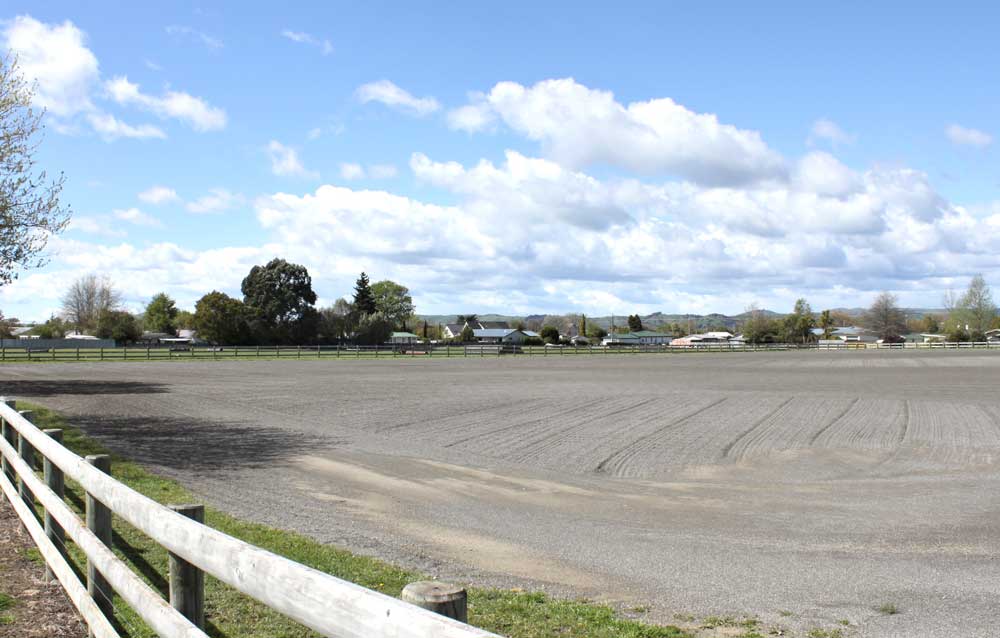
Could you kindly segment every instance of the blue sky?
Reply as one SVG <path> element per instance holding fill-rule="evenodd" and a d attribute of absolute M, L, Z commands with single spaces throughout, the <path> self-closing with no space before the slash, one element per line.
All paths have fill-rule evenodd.
<path fill-rule="evenodd" d="M 6 315 L 39 320 L 56 311 L 68 281 L 88 271 L 110 275 L 134 311 L 161 289 L 187 307 L 213 288 L 235 294 L 249 267 L 279 255 L 308 266 L 322 304 L 349 294 L 359 270 L 410 286 L 419 312 L 740 312 L 752 303 L 782 311 L 803 295 L 817 308 L 866 305 L 880 289 L 896 291 L 905 305 L 937 307 L 947 288 L 962 288 L 975 272 L 1000 284 L 1000 173 L 996 153 L 1000 52 L 992 43 L 998 10 L 989 3 L 922 7 L 909 3 L 842 3 L 824 8 L 797 3 L 626 3 L 583 6 L 578 3 L 432 3 L 317 3 L 315 7 L 268 3 L 191 4 L 7 2 L 0 17 L 0 46 L 16 50 L 24 72 L 38 82 L 37 103 L 48 110 L 39 164 L 67 176 L 64 199 L 75 211 L 72 227 L 51 242 L 52 262 L 0 290 L 0 307 Z"/>

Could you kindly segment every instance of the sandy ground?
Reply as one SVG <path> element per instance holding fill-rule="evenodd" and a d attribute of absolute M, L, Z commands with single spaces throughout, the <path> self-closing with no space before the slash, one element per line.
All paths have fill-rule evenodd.
<path fill-rule="evenodd" d="M 849 620 L 848 636 L 997 636 L 1000 628 L 1000 352 L 837 351 L 435 360 L 47 364 L 0 367 L 0 392 L 53 406 L 114 449 L 177 478 L 221 509 L 452 578 L 502 586 L 541 587 L 556 593 L 604 600 L 623 607 L 649 606 L 648 619 L 670 621 L 680 616 L 748 615 L 801 632 Z M 902 613 L 886 616 L 875 609 L 892 603 Z"/>

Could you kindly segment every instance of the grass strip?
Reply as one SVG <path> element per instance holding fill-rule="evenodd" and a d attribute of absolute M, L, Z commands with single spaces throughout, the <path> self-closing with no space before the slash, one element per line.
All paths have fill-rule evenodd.
<path fill-rule="evenodd" d="M 469 588 L 469 623 L 512 638 L 538 638 L 556 636 L 563 638 L 689 638 L 690 634 L 676 627 L 651 625 L 620 617 L 610 607 L 589 602 L 556 599 L 541 593 L 499 589 Z M 324 572 L 397 598 L 406 584 L 426 577 L 370 557 L 359 556 L 301 535 L 236 518 L 206 506 L 206 524 L 225 533 Z M 206 632 L 212 636 L 231 638 L 319 638 L 317 634 L 206 574 Z M 167 552 L 138 530 L 114 516 L 114 552 L 134 569 L 144 580 L 167 597 Z M 112 476 L 131 488 L 163 504 L 198 502 L 194 496 L 175 481 L 155 474 L 128 460 L 112 453 Z M 97 442 L 71 426 L 58 414 L 42 406 L 18 402 L 21 409 L 33 409 L 32 420 L 38 428 L 63 428 L 65 445 L 80 456 L 110 453 Z M 132 638 L 155 638 L 154 634 L 128 606 L 116 598 L 116 619 L 123 635 Z M 85 495 L 75 482 L 66 480 L 67 502 L 81 514 Z M 79 574 L 85 573 L 85 556 L 69 541 L 67 547 Z"/>

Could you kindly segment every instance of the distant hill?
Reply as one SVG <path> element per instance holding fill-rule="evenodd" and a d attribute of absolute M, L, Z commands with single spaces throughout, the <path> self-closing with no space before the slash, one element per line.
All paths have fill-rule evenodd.
<path fill-rule="evenodd" d="M 677 323 L 696 331 L 702 331 L 716 327 L 725 327 L 728 331 L 736 330 L 749 316 L 748 311 L 732 316 L 718 313 L 701 314 L 668 314 L 661 312 L 655 312 L 641 317 L 644 327 L 649 328 L 656 328 L 663 325 Z M 555 315 L 535 314 L 523 316 L 495 314 L 479 314 L 478 318 L 483 321 L 505 321 L 511 324 L 521 320 L 527 323 L 544 320 L 546 316 L 556 316 Z M 947 314 L 944 309 L 904 308 L 903 311 L 908 319 L 921 317 L 927 314 Z M 442 324 L 454 322 L 457 315 L 416 315 L 420 321 L 426 321 L 430 324 Z M 607 330 L 611 324 L 612 316 L 587 316 L 588 325 L 597 325 Z M 867 308 L 834 308 L 833 311 L 845 314 L 860 321 Z M 778 319 L 788 314 L 762 309 L 758 311 L 771 318 Z M 615 326 L 621 326 L 627 323 L 627 314 L 614 316 Z"/>

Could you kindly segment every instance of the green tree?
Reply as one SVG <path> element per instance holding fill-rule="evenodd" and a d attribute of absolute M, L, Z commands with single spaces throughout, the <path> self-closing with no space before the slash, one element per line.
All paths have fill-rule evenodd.
<path fill-rule="evenodd" d="M 361 345 L 379 345 L 388 341 L 393 330 L 393 325 L 390 320 L 378 313 L 363 316 L 358 322 L 354 337 L 355 342 Z"/>
<path fill-rule="evenodd" d="M 883 340 L 889 340 L 900 336 L 906 329 L 905 315 L 899 307 L 897 297 L 888 291 L 884 291 L 877 296 L 863 318 L 863 323 L 866 328 Z"/>
<path fill-rule="evenodd" d="M 830 339 L 833 327 L 834 327 L 834 320 L 832 316 L 831 311 L 827 309 L 822 311 L 819 322 L 819 326 L 823 331 L 823 339 Z"/>
<path fill-rule="evenodd" d="M 476 324 L 478 321 L 478 314 L 469 314 L 467 315 L 457 315 L 456 319 L 456 323 L 462 324 L 467 323 L 472 324 Z"/>
<path fill-rule="evenodd" d="M 585 314 L 580 314 L 579 334 L 585 336 L 588 334 L 587 329 L 587 320 Z"/>
<path fill-rule="evenodd" d="M 540 336 L 546 343 L 555 344 L 559 343 L 560 339 L 560 333 L 557 327 L 550 325 L 546 325 L 541 330 L 539 334 Z"/>
<path fill-rule="evenodd" d="M 282 259 L 274 259 L 264 266 L 254 266 L 241 285 L 245 305 L 252 309 L 255 317 L 254 330 L 259 340 L 280 343 L 301 343 L 310 342 L 315 338 L 319 316 L 313 306 L 317 297 L 311 286 L 311 278 L 305 266 L 290 263 Z"/>
<path fill-rule="evenodd" d="M 413 315 L 415 308 L 408 288 L 389 280 L 384 280 L 371 285 L 371 292 L 375 301 L 376 311 L 392 323 L 394 327 L 406 329 L 406 321 Z"/>
<path fill-rule="evenodd" d="M 940 323 L 937 317 L 932 314 L 925 314 L 920 322 L 922 331 L 929 334 L 937 334 L 941 329 Z"/>
<path fill-rule="evenodd" d="M 641 319 L 639 315 L 635 314 L 636 315 L 629 315 L 627 320 L 629 331 L 635 332 L 643 330 L 643 327 Z"/>
<path fill-rule="evenodd" d="M 221 292 L 214 291 L 205 295 L 196 303 L 194 317 L 194 327 L 200 337 L 211 343 L 223 345 L 241 345 L 249 342 L 250 336 L 250 329 L 249 325 L 250 313 L 244 303 Z"/>
<path fill-rule="evenodd" d="M 178 311 L 172 298 L 161 292 L 154 296 L 147 306 L 145 311 L 144 320 L 145 328 L 150 331 L 164 333 L 174 333 L 177 327 L 176 322 Z"/>
<path fill-rule="evenodd" d="M 374 314 L 377 310 L 376 302 L 370 284 L 369 279 L 366 273 L 362 272 L 356 282 L 353 303 L 353 307 L 356 314 L 360 317 L 367 315 Z"/>
<path fill-rule="evenodd" d="M 771 343 L 775 341 L 779 331 L 779 327 L 776 321 L 771 318 L 763 311 L 759 309 L 756 305 L 752 305 L 747 310 L 748 317 L 745 321 L 742 327 L 742 334 L 747 343 L 756 344 Z"/>
<path fill-rule="evenodd" d="M 470 343 L 475 341 L 474 330 L 469 323 L 466 323 L 463 328 L 461 332 L 460 338 L 463 343 Z"/>
<path fill-rule="evenodd" d="M 957 304 L 952 313 L 951 325 L 960 325 L 968 331 L 975 340 L 985 340 L 985 332 L 991 329 L 993 322 L 997 315 L 997 308 L 993 300 L 991 291 L 981 274 L 977 274 L 972 279 L 967 290 L 959 299 Z"/>
<path fill-rule="evenodd" d="M 60 318 L 53 316 L 38 328 L 37 333 L 39 337 L 44 339 L 63 338 L 68 330 L 66 323 Z"/>
<path fill-rule="evenodd" d="M 602 328 L 596 324 L 591 323 L 588 331 L 586 335 L 590 338 L 594 340 L 599 341 L 603 340 L 607 335 L 607 331 Z"/>
<path fill-rule="evenodd" d="M 799 298 L 796 302 L 792 313 L 784 318 L 783 325 L 786 340 L 790 343 L 806 343 L 811 340 L 813 336 L 811 331 L 815 326 L 815 319 L 810 306 L 805 299 Z"/>
<path fill-rule="evenodd" d="M 43 253 L 51 236 L 64 230 L 69 221 L 70 211 L 59 204 L 64 182 L 62 175 L 50 182 L 45 171 L 35 171 L 35 154 L 41 141 L 40 132 L 43 113 L 32 108 L 33 86 L 24 79 L 12 54 L 0 55 L 0 285 L 8 283 L 17 278 L 19 270 L 41 267 L 46 263 Z"/>
<path fill-rule="evenodd" d="M 175 325 L 178 330 L 185 329 L 189 330 L 194 328 L 194 313 L 187 310 L 179 310 L 175 318 Z"/>
<path fill-rule="evenodd" d="M 106 339 L 112 339 L 118 344 L 126 344 L 136 341 L 141 335 L 139 324 L 133 315 L 123 310 L 111 310 L 105 309 L 99 314 L 97 326 L 96 336 Z"/>

